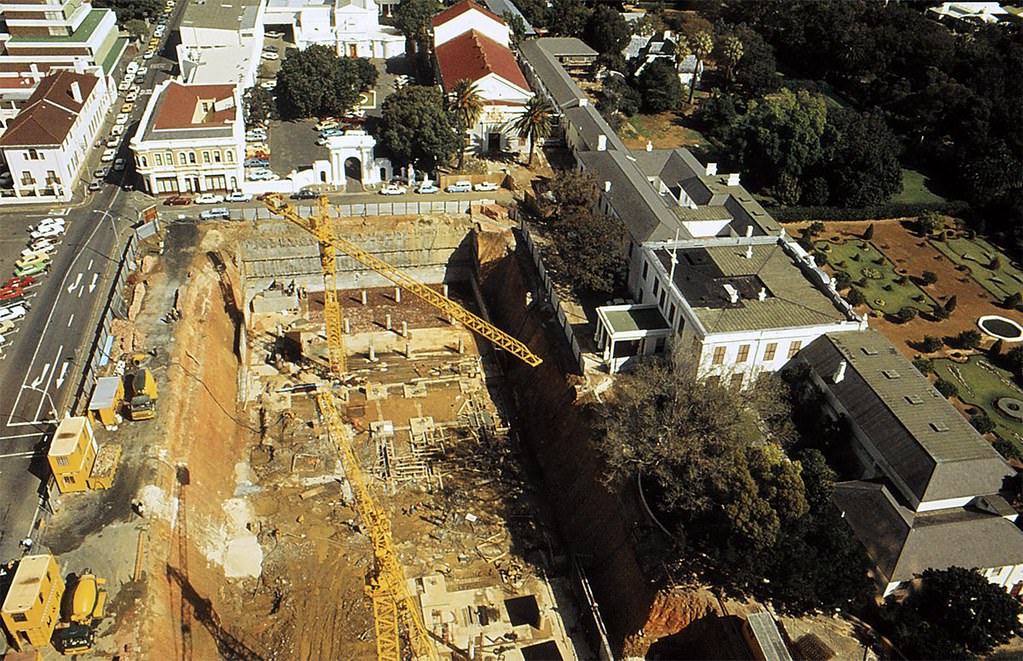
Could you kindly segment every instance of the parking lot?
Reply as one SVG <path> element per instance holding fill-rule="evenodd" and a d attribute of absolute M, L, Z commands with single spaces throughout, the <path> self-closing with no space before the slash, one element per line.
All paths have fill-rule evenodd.
<path fill-rule="evenodd" d="M 329 153 L 326 147 L 315 144 L 320 135 L 315 129 L 316 120 L 276 121 L 271 123 L 270 134 L 270 169 L 283 177 L 295 170 L 310 168 L 314 160 L 329 159 Z"/>

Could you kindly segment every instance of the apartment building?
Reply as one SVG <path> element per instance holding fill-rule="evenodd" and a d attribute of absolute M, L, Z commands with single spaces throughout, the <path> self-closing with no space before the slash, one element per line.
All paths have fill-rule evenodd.
<path fill-rule="evenodd" d="M 18 115 L 8 123 L 7 129 L 0 137 L 0 151 L 11 172 L 14 190 L 0 198 L 0 204 L 30 201 L 49 202 L 70 200 L 88 155 L 102 126 L 105 116 L 116 97 L 116 89 L 109 85 L 109 77 L 57 69 L 43 78 Z"/>
<path fill-rule="evenodd" d="M 240 84 L 244 88 L 253 86 L 257 78 L 264 36 L 262 19 L 264 11 L 264 4 L 256 0 L 223 0 L 216 2 L 191 2 L 187 5 L 178 28 L 179 40 L 176 51 L 182 81 L 195 84 Z"/>
<path fill-rule="evenodd" d="M 142 116 L 137 133 L 131 139 L 130 146 L 135 155 L 136 167 L 146 190 L 152 194 L 189 193 L 239 190 L 244 180 L 243 164 L 245 149 L 243 116 L 239 86 L 230 84 L 196 85 L 169 80 L 157 86 Z"/>
<path fill-rule="evenodd" d="M 65 69 L 107 77 L 114 70 L 127 45 L 127 37 L 119 37 L 114 11 L 107 9 L 98 9 L 80 0 L 33 2 L 29 0 L 11 0 L 0 7 L 0 127 L 4 127 L 27 101 L 41 80 L 52 70 Z"/>

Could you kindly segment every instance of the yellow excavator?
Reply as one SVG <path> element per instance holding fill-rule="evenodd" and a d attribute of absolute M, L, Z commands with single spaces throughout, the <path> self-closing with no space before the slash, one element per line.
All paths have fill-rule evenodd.
<path fill-rule="evenodd" d="M 107 598 L 106 581 L 88 571 L 70 581 L 71 587 L 66 590 L 61 609 L 61 623 L 54 631 L 52 641 L 57 650 L 66 656 L 87 653 L 93 649 L 95 636 L 95 628 L 104 615 Z"/>

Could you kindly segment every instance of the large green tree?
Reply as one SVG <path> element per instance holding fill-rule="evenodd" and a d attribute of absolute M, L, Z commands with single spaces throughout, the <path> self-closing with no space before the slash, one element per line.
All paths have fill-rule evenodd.
<path fill-rule="evenodd" d="M 645 363 L 631 373 L 617 377 L 609 399 L 593 412 L 598 418 L 596 439 L 612 483 L 626 484 L 638 474 L 653 482 L 659 496 L 656 508 L 676 518 L 690 539 L 701 540 L 705 548 L 722 549 L 731 543 L 752 553 L 774 545 L 781 528 L 806 513 L 807 507 L 798 465 L 788 460 L 776 442 L 784 436 L 780 431 L 769 441 L 764 420 L 775 418 L 775 408 L 787 406 L 780 380 L 767 376 L 756 388 L 741 392 L 727 380 L 697 379 L 695 363 L 678 355 L 674 359 Z"/>
<path fill-rule="evenodd" d="M 284 60 L 277 75 L 276 93 L 281 114 L 287 118 L 342 115 L 352 109 L 358 100 L 360 93 L 375 82 L 375 76 L 368 73 L 367 65 L 373 67 L 370 63 L 351 58 L 339 57 L 331 47 L 315 44 L 303 51 L 295 52 Z"/>
<path fill-rule="evenodd" d="M 258 86 L 254 86 L 246 91 L 243 98 L 245 123 L 249 127 L 264 123 L 278 117 L 276 102 L 271 92 Z"/>
<path fill-rule="evenodd" d="M 513 126 L 520 138 L 528 140 L 529 144 L 527 166 L 531 168 L 535 149 L 536 142 L 545 139 L 550 136 L 553 126 L 552 122 L 553 108 L 547 100 L 539 95 L 534 95 L 527 103 L 525 111 L 515 119 Z"/>
<path fill-rule="evenodd" d="M 822 164 L 821 175 L 827 180 L 831 203 L 843 206 L 859 207 L 886 202 L 891 197 L 902 190 L 902 168 L 899 160 L 900 146 L 898 139 L 879 115 L 872 113 L 859 113 L 850 109 L 839 109 L 828 112 L 829 133 L 826 158 Z"/>
<path fill-rule="evenodd" d="M 551 241 L 551 249 L 545 252 L 545 261 L 549 268 L 581 294 L 611 294 L 623 283 L 627 270 L 624 245 L 627 239 L 624 225 L 614 217 L 595 211 L 599 193 L 595 179 L 590 174 L 571 171 L 559 174 L 553 181 L 543 204 L 545 234 Z"/>
<path fill-rule="evenodd" d="M 94 0 L 93 6 L 99 8 L 109 8 L 114 11 L 119 24 L 124 25 L 131 20 L 139 20 L 154 19 L 162 13 L 163 3 L 159 0 Z"/>
<path fill-rule="evenodd" d="M 657 113 L 677 110 L 682 100 L 682 86 L 674 66 L 663 59 L 656 59 L 645 67 L 638 78 L 637 85 L 641 95 L 644 113 Z"/>
<path fill-rule="evenodd" d="M 402 0 L 395 13 L 395 26 L 406 38 L 406 43 L 412 47 L 415 55 L 429 50 L 430 42 L 431 19 L 440 11 L 442 6 L 438 0 Z"/>
<path fill-rule="evenodd" d="M 587 43 L 602 55 L 613 54 L 619 54 L 629 42 L 630 30 L 623 16 L 612 7 L 605 5 L 598 5 L 591 14 L 586 25 L 584 36 Z"/>
<path fill-rule="evenodd" d="M 1021 605 L 1002 588 L 991 583 L 978 571 L 957 567 L 942 570 L 928 569 L 921 575 L 921 590 L 901 605 L 890 605 L 886 613 L 891 633 L 902 652 L 913 659 L 967 659 L 987 654 L 1016 635 L 1023 635 L 1023 628 L 1020 624 Z"/>
<path fill-rule="evenodd" d="M 433 169 L 437 163 L 447 162 L 462 145 L 463 141 L 459 133 L 460 123 L 456 115 L 448 109 L 441 91 L 435 87 L 408 86 L 389 95 L 381 107 L 382 114 L 378 138 L 400 164 L 412 163 L 419 169 Z"/>
<path fill-rule="evenodd" d="M 547 13 L 549 23 L 548 28 L 557 35 L 575 37 L 583 37 L 592 10 L 581 0 L 552 0 Z"/>

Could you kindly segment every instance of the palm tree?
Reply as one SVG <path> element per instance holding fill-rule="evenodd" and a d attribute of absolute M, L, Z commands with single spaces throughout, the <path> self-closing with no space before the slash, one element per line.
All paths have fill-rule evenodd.
<path fill-rule="evenodd" d="M 483 111 L 484 103 L 474 82 L 464 78 L 456 83 L 449 97 L 448 108 L 457 115 L 463 130 L 463 144 L 459 152 L 458 170 L 461 170 L 464 164 L 466 138 L 465 134 L 475 126 Z"/>
<path fill-rule="evenodd" d="M 544 139 L 550 136 L 552 129 L 551 116 L 553 112 L 553 108 L 545 98 L 535 95 L 527 102 L 526 111 L 514 121 L 513 128 L 517 131 L 520 138 L 529 140 L 529 155 L 526 167 L 531 167 L 533 159 L 535 143 L 539 139 Z"/>
<path fill-rule="evenodd" d="M 744 49 L 742 41 L 737 36 L 730 36 L 725 39 L 722 49 L 723 56 L 726 69 L 726 79 L 730 84 L 734 78 L 734 70 L 738 63 L 742 58 L 744 54 Z"/>
<path fill-rule="evenodd" d="M 704 31 L 701 31 L 693 36 L 690 43 L 693 53 L 697 59 L 696 71 L 694 71 L 693 83 L 690 87 L 690 94 L 689 103 L 692 104 L 695 89 L 697 82 L 697 73 L 700 73 L 704 60 L 713 51 L 713 43 L 710 34 Z"/>

